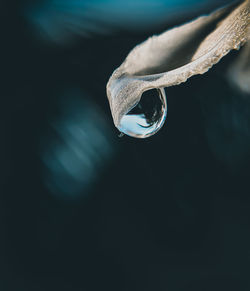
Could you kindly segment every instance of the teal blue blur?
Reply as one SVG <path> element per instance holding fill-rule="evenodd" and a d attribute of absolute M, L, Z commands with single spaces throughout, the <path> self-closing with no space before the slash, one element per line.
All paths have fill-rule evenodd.
<path fill-rule="evenodd" d="M 91 190 L 93 185 L 98 182 L 98 177 L 100 177 L 107 166 L 114 157 L 115 150 L 113 140 L 110 135 L 110 130 L 106 120 L 101 110 L 92 102 L 79 94 L 70 91 L 66 93 L 58 103 L 56 107 L 58 114 L 49 120 L 49 125 L 47 131 L 41 136 L 41 149 L 40 154 L 44 165 L 43 178 L 45 185 L 51 194 L 59 199 L 73 200 L 82 198 L 87 196 Z"/>
<path fill-rule="evenodd" d="M 184 16 L 192 11 L 194 12 L 209 6 L 220 6 L 229 2 L 228 0 L 191 0 L 187 1 L 183 0 L 130 0 L 126 1 L 116 0 L 49 0 L 45 1 L 30 2 L 24 11 L 27 18 L 43 38 L 59 42 L 65 42 L 72 38 L 72 35 L 79 35 L 87 37 L 97 34 L 107 34 L 122 28 L 135 31 L 153 27 L 165 22 L 172 21 L 178 17 Z"/>

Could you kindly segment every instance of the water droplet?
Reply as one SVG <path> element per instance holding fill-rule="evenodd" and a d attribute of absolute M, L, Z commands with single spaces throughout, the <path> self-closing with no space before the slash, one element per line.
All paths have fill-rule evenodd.
<path fill-rule="evenodd" d="M 151 136 L 157 132 L 163 125 L 165 121 L 167 113 L 167 104 L 165 92 L 163 88 L 159 88 L 161 89 L 155 89 L 144 92 L 139 103 L 134 107 L 122 118 L 118 128 L 122 132 L 130 136 L 138 138 L 145 138 Z"/>

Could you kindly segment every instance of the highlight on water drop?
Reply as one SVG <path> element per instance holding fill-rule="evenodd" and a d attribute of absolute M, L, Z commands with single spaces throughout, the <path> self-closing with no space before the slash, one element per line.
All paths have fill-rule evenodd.
<path fill-rule="evenodd" d="M 158 132 L 163 125 L 165 121 L 167 113 L 167 102 L 165 92 L 163 87 L 159 89 L 154 89 L 147 91 L 143 93 L 140 100 L 127 114 L 123 116 L 118 127 L 121 132 L 132 137 L 141 138 L 146 138 L 151 136 Z"/>

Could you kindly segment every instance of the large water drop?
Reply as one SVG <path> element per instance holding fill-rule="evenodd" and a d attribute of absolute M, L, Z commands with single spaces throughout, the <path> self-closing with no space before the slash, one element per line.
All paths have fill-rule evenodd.
<path fill-rule="evenodd" d="M 134 107 L 125 115 L 122 118 L 118 128 L 119 130 L 127 135 L 138 138 L 145 138 L 151 136 L 157 132 L 161 128 L 165 121 L 167 113 L 167 104 L 165 92 L 163 88 L 146 91 L 143 93 L 139 103 Z"/>

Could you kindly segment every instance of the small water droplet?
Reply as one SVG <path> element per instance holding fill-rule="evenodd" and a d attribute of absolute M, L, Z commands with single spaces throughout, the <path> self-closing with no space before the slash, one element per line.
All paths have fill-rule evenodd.
<path fill-rule="evenodd" d="M 163 125 L 165 121 L 167 113 L 167 104 L 165 92 L 163 88 L 159 88 L 161 89 L 155 89 L 144 92 L 139 103 L 134 107 L 122 118 L 119 126 L 119 130 L 127 135 L 138 138 L 145 138 L 151 136 L 157 132 Z"/>

